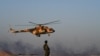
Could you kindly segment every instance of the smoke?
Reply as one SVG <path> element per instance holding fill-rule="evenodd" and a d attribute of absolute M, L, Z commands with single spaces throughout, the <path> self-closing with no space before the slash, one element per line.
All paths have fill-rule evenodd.
<path fill-rule="evenodd" d="M 0 42 L 0 50 L 4 50 L 9 51 L 16 54 L 22 53 L 23 54 L 28 53 L 32 53 L 33 51 L 33 46 L 31 44 L 22 42 L 23 41 L 17 41 L 12 43 L 8 43 L 3 41 L 4 42 Z"/>
<path fill-rule="evenodd" d="M 59 54 L 59 56 L 64 56 L 69 55 L 67 56 L 71 55 L 82 54 L 82 55 L 87 54 L 85 55 L 90 54 L 100 54 L 100 51 L 97 45 L 96 44 L 92 44 L 92 45 L 87 47 L 83 49 L 78 50 L 78 51 L 75 49 L 71 47 L 72 48 L 66 47 L 65 49 L 65 46 L 60 42 L 54 44 L 56 45 L 52 47 L 51 48 L 52 51 L 50 52 L 54 54 Z"/>
<path fill-rule="evenodd" d="M 8 44 L 4 42 L 0 42 L 0 50 L 9 50 L 9 48 Z"/>
<path fill-rule="evenodd" d="M 63 47 L 63 45 L 59 42 L 60 43 L 55 43 L 54 46 L 51 47 L 51 55 L 55 55 L 64 56 L 68 55 L 67 50 L 67 49 Z"/>
<path fill-rule="evenodd" d="M 6 41 L 0 41 L 0 50 L 4 50 L 9 51 L 15 54 L 36 54 L 43 55 L 44 54 L 42 45 L 41 47 L 33 47 L 35 46 L 29 43 L 26 43 L 20 40 L 17 41 L 8 41 L 10 42 Z M 100 53 L 100 52 L 97 46 L 94 44 L 83 49 L 85 50 L 83 52 L 79 52 L 75 51 L 75 49 L 71 47 L 72 48 L 66 48 L 68 47 L 65 48 L 63 44 L 60 42 L 55 42 L 53 46 L 48 46 L 50 47 L 50 51 L 52 56 L 55 55 L 64 56 L 69 55 L 82 54 L 96 54 Z M 80 49 L 80 51 L 81 51 L 81 50 Z"/>

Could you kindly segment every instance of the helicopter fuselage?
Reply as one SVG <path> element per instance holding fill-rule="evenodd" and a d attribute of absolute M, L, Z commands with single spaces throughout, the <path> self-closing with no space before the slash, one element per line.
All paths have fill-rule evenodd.
<path fill-rule="evenodd" d="M 36 25 L 34 26 L 36 27 L 27 29 L 19 30 L 15 30 L 11 28 L 10 29 L 11 32 L 14 33 L 29 32 L 32 33 L 32 34 L 37 36 L 40 37 L 42 33 L 43 34 L 48 34 L 49 37 L 50 35 L 50 33 L 54 33 L 56 31 L 54 29 L 47 26 L 44 25 L 46 25 L 53 24 L 59 22 L 59 20 L 55 20 L 57 21 L 54 21 L 42 24 L 38 24 L 30 21 L 29 23 L 33 24 L 31 26 L 32 26 Z M 15 25 L 18 26 L 29 26 L 31 25 Z"/>
<path fill-rule="evenodd" d="M 50 35 L 50 33 L 54 33 L 56 31 L 52 28 L 50 28 L 47 26 L 37 25 L 39 26 L 37 26 L 34 28 L 27 29 L 21 30 L 15 30 L 11 28 L 10 29 L 11 32 L 14 33 L 27 32 L 29 32 L 39 37 L 40 37 L 41 34 L 48 34 L 49 37 Z"/>
<path fill-rule="evenodd" d="M 32 29 L 30 32 L 35 35 L 38 36 L 40 36 L 42 34 L 48 34 L 48 37 L 50 33 L 54 33 L 56 31 L 52 28 L 50 28 L 46 26 L 37 26 L 39 27 L 35 27 L 33 31 Z"/>

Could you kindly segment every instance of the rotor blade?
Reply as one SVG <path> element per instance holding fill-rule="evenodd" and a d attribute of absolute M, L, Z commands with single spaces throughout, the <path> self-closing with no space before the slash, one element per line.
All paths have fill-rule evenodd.
<path fill-rule="evenodd" d="M 33 25 L 14 25 L 17 26 L 35 26 Z"/>
<path fill-rule="evenodd" d="M 57 21 L 53 21 L 48 23 L 41 24 L 44 25 L 53 24 L 59 22 L 59 20 L 55 20 Z"/>
<path fill-rule="evenodd" d="M 37 25 L 37 24 L 33 22 L 29 22 L 29 23 Z"/>

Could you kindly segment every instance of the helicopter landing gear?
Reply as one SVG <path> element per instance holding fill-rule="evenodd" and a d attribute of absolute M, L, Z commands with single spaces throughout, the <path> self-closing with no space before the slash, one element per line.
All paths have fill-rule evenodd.
<path fill-rule="evenodd" d="M 48 33 L 48 36 L 50 36 L 50 33 Z"/>
<path fill-rule="evenodd" d="M 35 35 L 38 37 L 40 37 L 40 34 Z"/>

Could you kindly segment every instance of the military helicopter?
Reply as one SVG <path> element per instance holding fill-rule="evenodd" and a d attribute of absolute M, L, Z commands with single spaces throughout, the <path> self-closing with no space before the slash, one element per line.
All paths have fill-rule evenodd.
<path fill-rule="evenodd" d="M 33 22 L 28 22 L 34 25 L 32 25 L 31 26 L 35 25 L 35 27 L 33 28 L 26 29 L 20 30 L 16 30 L 12 28 L 10 28 L 10 32 L 15 33 L 28 32 L 33 33 L 31 34 L 38 36 L 36 37 L 40 37 L 42 33 L 43 34 L 48 34 L 49 37 L 50 35 L 50 33 L 54 33 L 56 31 L 54 29 L 47 26 L 44 25 L 46 25 L 53 24 L 59 21 L 60 20 L 54 21 L 42 24 L 38 24 Z M 14 25 L 17 26 L 30 26 L 30 25 Z"/>

